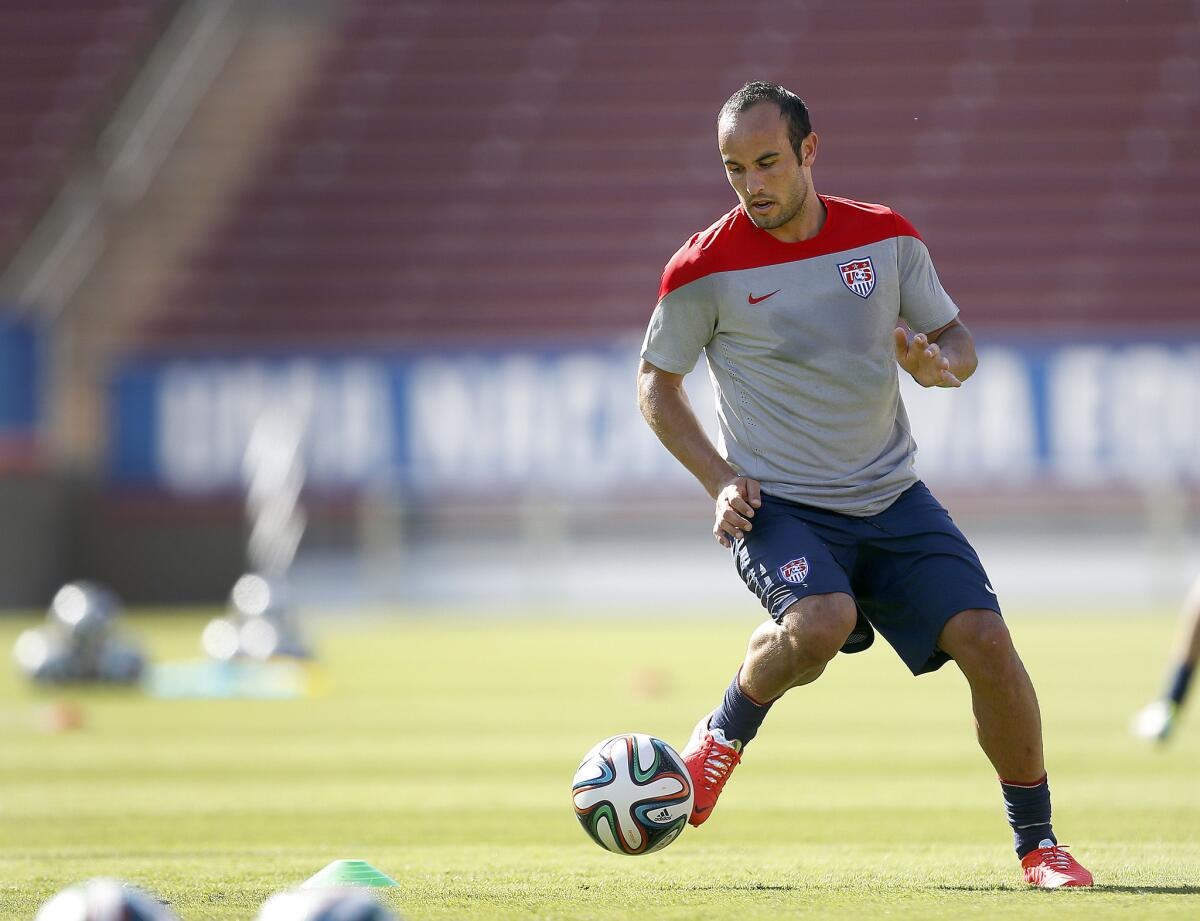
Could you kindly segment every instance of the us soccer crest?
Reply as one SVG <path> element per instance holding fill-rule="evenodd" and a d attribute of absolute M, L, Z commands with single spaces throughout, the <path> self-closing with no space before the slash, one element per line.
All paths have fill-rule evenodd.
<path fill-rule="evenodd" d="M 782 578 L 789 583 L 797 584 L 802 583 L 809 573 L 809 566 L 806 556 L 789 561 L 780 567 L 779 572 Z"/>
<path fill-rule="evenodd" d="M 871 257 L 865 257 L 838 264 L 838 268 L 842 279 L 847 288 L 860 297 L 865 299 L 871 294 L 875 286 L 876 277 Z"/>

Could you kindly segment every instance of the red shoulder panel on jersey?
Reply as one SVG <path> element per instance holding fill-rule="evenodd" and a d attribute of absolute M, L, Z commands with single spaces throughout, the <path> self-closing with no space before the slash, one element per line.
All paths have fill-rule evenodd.
<path fill-rule="evenodd" d="M 659 293 L 659 301 L 670 292 L 710 274 L 756 268 L 837 253 L 895 237 L 908 236 L 920 239 L 920 235 L 908 221 L 887 206 L 822 195 L 827 210 L 826 223 L 814 238 L 796 243 L 784 243 L 753 224 L 739 204 L 710 227 L 689 239 L 670 260 L 663 273 Z"/>

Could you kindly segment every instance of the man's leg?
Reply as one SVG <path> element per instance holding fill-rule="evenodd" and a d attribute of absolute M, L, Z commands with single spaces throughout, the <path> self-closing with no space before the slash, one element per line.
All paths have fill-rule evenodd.
<path fill-rule="evenodd" d="M 1179 633 L 1169 670 L 1167 682 L 1161 697 L 1144 708 L 1136 715 L 1132 729 L 1134 734 L 1149 740 L 1164 742 L 1170 735 L 1179 712 L 1187 698 L 1196 666 L 1200 658 L 1200 578 L 1189 591 L 1181 613 Z"/>
<path fill-rule="evenodd" d="M 1051 822 L 1051 803 L 1043 756 L 1040 711 L 1034 687 L 1016 651 L 1004 621 L 996 611 L 980 609 L 959 612 L 944 625 L 938 645 L 955 659 L 970 686 L 979 743 L 998 773 L 1009 821 L 1014 831 L 1014 844 L 1028 883 L 1048 888 L 1093 885 L 1092 875 L 1057 845 Z"/>
<path fill-rule="evenodd" d="M 1043 756 L 1040 711 L 1034 687 L 1013 645 L 1008 629 L 998 613 L 988 610 L 968 610 L 955 615 L 946 624 L 939 638 L 939 646 L 955 660 L 970 686 L 979 743 L 1001 778 L 1019 784 L 1030 784 L 1041 780 L 1046 774 Z"/>
<path fill-rule="evenodd" d="M 755 736 L 771 705 L 788 689 L 814 682 L 841 648 L 857 623 L 857 609 L 852 598 L 843 592 L 808 596 L 793 603 L 776 622 L 768 621 L 753 632 L 742 665 L 717 709 L 700 721 L 682 755 L 694 782 L 696 802 L 690 822 L 696 826 L 707 819 L 733 768 L 740 762 L 742 750 Z"/>
<path fill-rule="evenodd" d="M 857 609 L 853 599 L 844 592 L 807 596 L 790 606 L 778 623 L 768 621 L 755 630 L 750 639 L 740 675 L 740 684 L 743 691 L 758 701 L 773 701 L 789 689 L 810 683 L 820 676 L 829 662 L 839 651 L 857 622 Z"/>
<path fill-rule="evenodd" d="M 711 715 L 708 728 L 719 729 L 729 744 L 734 744 L 739 752 L 753 739 L 771 704 L 790 688 L 802 686 L 816 680 L 841 648 L 857 621 L 857 610 L 852 598 L 843 592 L 809 596 L 797 601 L 788 608 L 778 622 L 768 621 L 755 630 L 750 639 L 744 661 L 727 690 L 721 705 Z"/>
<path fill-rule="evenodd" d="M 1167 699 L 1177 707 L 1181 707 L 1185 701 L 1195 667 L 1200 659 L 1200 580 L 1198 580 L 1189 593 L 1181 619 L 1180 635 L 1178 641 L 1175 661 L 1166 695 Z"/>

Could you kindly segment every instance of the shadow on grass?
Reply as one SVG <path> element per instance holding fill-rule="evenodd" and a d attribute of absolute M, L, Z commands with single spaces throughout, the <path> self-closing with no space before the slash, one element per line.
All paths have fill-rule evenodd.
<path fill-rule="evenodd" d="M 1189 895 L 1200 894 L 1200 886 L 1190 885 L 1164 886 L 1098 885 L 1094 887 L 1097 891 L 1138 894 Z"/>
<path fill-rule="evenodd" d="M 698 885 L 691 885 L 684 887 L 687 891 L 791 891 L 812 890 L 812 885 L 776 884 L 755 883 L 751 882 L 743 884 L 726 883 L 722 884 Z M 678 887 L 669 887 L 674 891 L 678 891 Z"/>
<path fill-rule="evenodd" d="M 1178 895 L 1193 895 L 1200 894 L 1200 886 L 1189 885 L 1163 886 L 1104 885 L 1093 886 L 1091 891 L 1111 893 Z M 1051 891 L 1049 890 L 1037 890 L 1030 887 L 1018 887 L 1000 884 L 993 885 L 973 884 L 939 885 L 932 888 L 942 891 L 977 892 L 1026 891 Z"/>
<path fill-rule="evenodd" d="M 747 891 L 778 891 L 782 892 L 849 889 L 859 888 L 854 886 L 799 884 L 770 884 L 749 882 L 744 884 L 728 883 L 685 886 L 686 891 Z M 1159 886 L 1107 885 L 1095 885 L 1091 891 L 1097 892 L 1114 893 L 1170 895 L 1200 895 L 1200 886 L 1194 885 Z M 933 890 L 949 892 L 1003 892 L 1048 891 L 1007 883 L 990 884 L 946 884 L 927 887 Z M 911 887 L 898 887 L 896 891 L 916 891 Z M 669 887 L 674 891 L 678 891 L 677 887 Z"/>
<path fill-rule="evenodd" d="M 947 884 L 928 887 L 937 891 L 962 892 L 1005 892 L 1018 891 L 1018 887 L 1010 884 L 1000 883 L 995 884 Z"/>

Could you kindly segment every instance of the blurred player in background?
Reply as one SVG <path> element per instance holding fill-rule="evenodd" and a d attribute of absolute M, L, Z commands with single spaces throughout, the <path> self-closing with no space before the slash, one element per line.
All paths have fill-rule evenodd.
<path fill-rule="evenodd" d="M 837 653 L 865 650 L 878 628 L 914 674 L 929 673 L 954 658 L 970 685 L 980 744 L 998 772 L 1026 881 L 1046 888 L 1092 885 L 1092 875 L 1059 846 L 1053 831 L 1037 697 L 999 611 L 998 602 L 974 550 L 913 471 L 915 447 L 898 389 L 897 364 L 923 386 L 958 387 L 977 367 L 973 339 L 944 291 L 917 230 L 890 208 L 815 194 L 811 172 L 819 144 L 803 100 L 778 85 L 751 82 L 726 101 L 718 120 L 718 146 L 740 205 L 684 245 L 667 265 L 643 348 L 638 384 L 642 413 L 662 442 L 715 499 L 714 537 L 731 550 L 739 573 L 772 618 L 754 631 L 743 663 L 716 710 L 702 719 L 683 754 L 695 785 L 694 826 L 703 823 L 773 703 L 788 690 L 815 681 Z M 716 391 L 721 438 L 715 449 L 691 410 L 682 383 L 704 351 Z"/>
<path fill-rule="evenodd" d="M 1180 633 L 1163 696 L 1145 707 L 1135 717 L 1132 729 L 1135 735 L 1148 740 L 1163 742 L 1170 736 L 1179 713 L 1186 699 L 1196 664 L 1200 657 L 1200 578 L 1197 578 L 1187 596 L 1180 617 Z"/>

